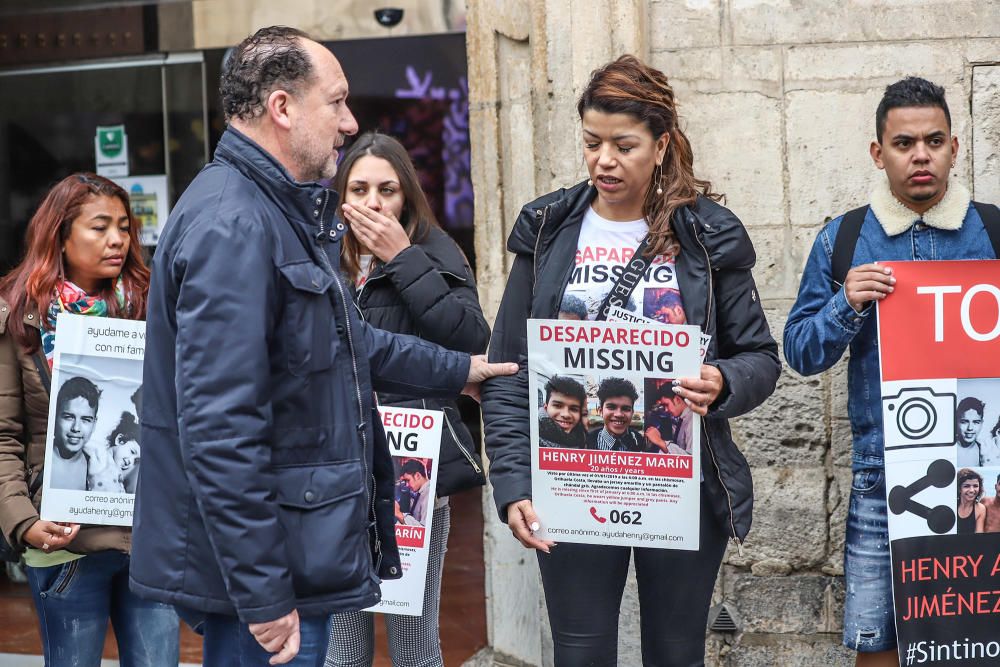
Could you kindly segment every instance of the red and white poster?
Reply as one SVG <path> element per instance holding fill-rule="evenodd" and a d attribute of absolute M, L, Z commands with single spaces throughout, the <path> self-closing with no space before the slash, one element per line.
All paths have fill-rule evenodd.
<path fill-rule="evenodd" d="M 540 524 L 539 537 L 555 541 L 694 550 L 699 547 L 700 419 L 672 390 L 673 379 L 700 375 L 700 328 L 687 325 L 649 325 L 645 323 L 560 320 L 528 320 L 529 395 L 537 418 L 531 420 L 532 473 L 532 499 Z"/>
<path fill-rule="evenodd" d="M 366 611 L 418 616 L 422 614 L 429 550 L 436 494 L 437 469 L 443 420 L 442 413 L 438 411 L 380 406 L 379 410 L 392 457 L 396 481 L 395 498 L 395 531 L 403 573 L 400 579 L 383 581 L 381 585 L 382 600 Z"/>
<path fill-rule="evenodd" d="M 1000 665 L 1000 465 L 1000 261 L 888 262 L 897 280 L 893 294 L 878 305 L 887 501 L 897 633 L 901 665 L 970 666 Z"/>

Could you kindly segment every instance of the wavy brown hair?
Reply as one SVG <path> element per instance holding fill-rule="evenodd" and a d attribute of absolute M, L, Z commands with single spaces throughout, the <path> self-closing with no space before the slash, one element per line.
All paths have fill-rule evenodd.
<path fill-rule="evenodd" d="M 696 178 L 693 169 L 693 155 L 690 143 L 678 124 L 678 111 L 674 93 L 665 74 L 645 64 L 633 55 L 624 55 L 593 72 L 590 81 L 578 100 L 578 112 L 582 120 L 585 111 L 592 110 L 610 114 L 628 114 L 644 124 L 656 140 L 665 134 L 669 137 L 666 154 L 663 158 L 660 182 L 655 182 L 655 169 L 643 202 L 643 213 L 649 228 L 650 244 L 647 252 L 651 255 L 676 254 L 680 250 L 671 225 L 672 216 L 679 207 L 694 204 L 699 194 L 714 200 L 721 200 L 723 195 L 713 192 L 710 181 Z M 662 195 L 656 194 L 657 184 L 663 189 Z"/>
<path fill-rule="evenodd" d="M 403 209 L 399 221 L 412 244 L 418 244 L 425 240 L 431 228 L 439 225 L 420 185 L 419 178 L 406 150 L 399 141 L 390 136 L 376 132 L 366 132 L 357 138 L 344 157 L 334 181 L 334 188 L 345 201 L 351 171 L 356 161 L 366 155 L 385 159 L 392 167 L 398 178 L 404 199 Z M 341 256 L 341 269 L 353 284 L 360 271 L 360 256 L 362 248 L 353 234 L 346 234 L 343 238 Z"/>
<path fill-rule="evenodd" d="M 958 502 L 961 503 L 962 498 L 961 487 L 967 481 L 976 480 L 979 484 L 979 492 L 974 502 L 978 502 L 982 499 L 984 492 L 984 481 L 982 476 L 974 470 L 969 468 L 962 468 L 957 472 L 956 479 L 956 486 Z"/>
<path fill-rule="evenodd" d="M 36 332 L 22 321 L 27 313 L 36 313 L 40 318 L 40 325 L 48 327 L 45 316 L 54 297 L 57 285 L 65 278 L 62 249 L 74 221 L 90 198 L 100 196 L 116 197 L 122 202 L 129 219 L 129 248 L 121 271 L 126 307 L 119 307 L 114 290 L 116 280 L 103 280 L 98 295 L 108 303 L 108 316 L 131 319 L 144 319 L 150 273 L 143 260 L 139 236 L 139 224 L 133 216 L 126 191 L 110 180 L 92 173 L 74 173 L 59 181 L 46 195 L 27 226 L 24 258 L 14 269 L 0 280 L 0 294 L 8 303 L 11 310 L 8 321 L 8 328 L 14 340 L 29 353 L 36 351 L 40 342 Z"/>

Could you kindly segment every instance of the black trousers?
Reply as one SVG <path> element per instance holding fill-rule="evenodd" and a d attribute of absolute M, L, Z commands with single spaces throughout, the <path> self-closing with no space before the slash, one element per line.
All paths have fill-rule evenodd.
<path fill-rule="evenodd" d="M 728 537 L 709 507 L 703 493 L 701 502 L 700 550 L 691 551 L 559 543 L 548 554 L 537 552 L 554 645 L 554 663 L 556 667 L 613 667 L 617 665 L 619 611 L 631 557 L 634 552 L 640 608 L 643 666 L 648 667 L 691 667 L 704 665 L 705 632 L 712 593 Z"/>

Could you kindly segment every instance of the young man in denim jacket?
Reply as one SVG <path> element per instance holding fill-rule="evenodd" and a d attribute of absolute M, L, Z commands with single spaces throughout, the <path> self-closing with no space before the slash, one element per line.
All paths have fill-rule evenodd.
<path fill-rule="evenodd" d="M 951 132 L 951 120 L 943 88 L 913 76 L 888 86 L 876 112 L 876 138 L 869 149 L 875 165 L 887 173 L 873 191 L 844 284 L 833 284 L 831 261 L 835 241 L 844 216 L 834 219 L 819 232 L 808 259 L 797 298 L 784 329 L 784 353 L 790 366 L 803 375 L 817 374 L 834 366 L 850 345 L 848 409 L 853 433 L 853 481 L 848 514 L 845 553 L 846 594 L 844 630 L 844 645 L 858 652 L 856 666 L 898 665 L 892 595 L 884 476 L 883 437 L 876 321 L 873 304 L 891 295 L 895 281 L 891 269 L 880 264 L 887 261 L 921 260 L 995 259 L 993 246 L 967 188 L 948 178 L 958 153 L 958 140 Z"/>

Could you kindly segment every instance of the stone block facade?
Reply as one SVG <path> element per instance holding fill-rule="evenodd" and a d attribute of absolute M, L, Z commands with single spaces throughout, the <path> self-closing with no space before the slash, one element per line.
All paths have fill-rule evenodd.
<path fill-rule="evenodd" d="M 675 85 L 683 123 L 694 149 L 696 173 L 710 179 L 748 228 L 759 255 L 755 275 L 776 340 L 797 291 L 800 274 L 816 233 L 828 219 L 863 203 L 880 174 L 869 157 L 876 107 L 884 86 L 909 74 L 921 75 L 946 87 L 960 149 L 954 177 L 972 186 L 978 199 L 1000 202 L 1000 7 L 995 0 L 845 0 L 837 4 L 806 0 L 592 0 L 585 11 L 568 0 L 469 0 L 468 27 L 479 282 L 485 311 L 495 314 L 510 259 L 502 245 L 519 206 L 537 195 L 585 178 L 575 99 L 593 69 L 624 52 L 633 52 L 665 71 Z M 850 491 L 850 425 L 846 418 L 846 363 L 824 375 L 805 379 L 786 368 L 775 395 L 762 408 L 734 423 L 737 441 L 754 469 L 756 501 L 754 527 L 741 556 L 729 549 L 715 595 L 733 606 L 742 624 L 735 635 L 708 634 L 708 664 L 725 667 L 851 665 L 854 658 L 841 646 L 844 524 Z M 489 625 L 496 664 L 550 665 L 550 646 L 534 558 L 515 545 L 487 499 Z M 630 581 L 620 619 L 620 665 L 638 665 L 638 604 Z"/>

